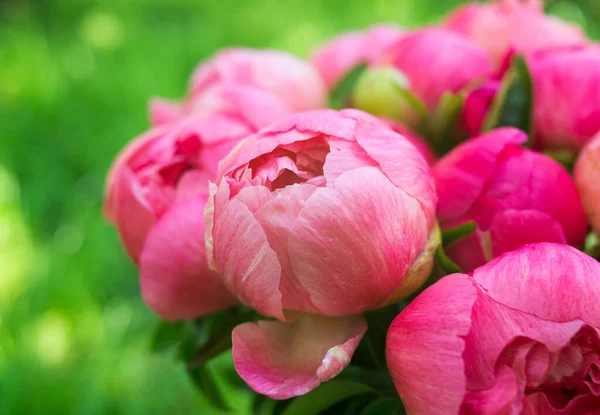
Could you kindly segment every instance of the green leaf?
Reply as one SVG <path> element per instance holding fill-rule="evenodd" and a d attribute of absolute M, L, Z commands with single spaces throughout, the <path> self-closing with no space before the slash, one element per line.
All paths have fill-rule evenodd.
<path fill-rule="evenodd" d="M 210 368 L 205 365 L 188 370 L 188 374 L 195 384 L 197 388 L 207 399 L 213 407 L 226 411 L 230 409 L 222 392 L 215 379 L 215 377 Z"/>
<path fill-rule="evenodd" d="M 282 415 L 316 415 L 335 404 L 355 396 L 366 394 L 376 394 L 375 390 L 369 386 L 360 383 L 348 381 L 334 381 L 323 384 L 311 392 L 295 399 L 289 404 Z"/>
<path fill-rule="evenodd" d="M 401 401 L 397 398 L 380 398 L 373 401 L 368 405 L 364 408 L 360 415 L 394 415 L 398 414 L 403 410 L 403 406 Z"/>
<path fill-rule="evenodd" d="M 469 221 L 446 230 L 442 232 L 442 245 L 447 246 L 473 233 L 477 229 L 477 224 L 473 221 Z"/>
<path fill-rule="evenodd" d="M 444 251 L 442 246 L 439 246 L 436 250 L 436 262 L 439 267 L 447 274 L 460 273 L 464 272 L 451 260 L 447 256 Z"/>
<path fill-rule="evenodd" d="M 353 68 L 346 76 L 339 81 L 330 94 L 330 107 L 337 110 L 347 107 L 347 102 L 357 82 L 363 73 L 367 68 L 367 64 L 361 63 Z"/>
<path fill-rule="evenodd" d="M 509 126 L 521 129 L 527 133 L 529 138 L 528 144 L 531 145 L 533 138 L 533 85 L 530 73 L 524 58 L 520 55 L 513 56 L 511 67 L 504 77 L 500 89 L 493 102 L 489 110 L 483 123 L 482 132 L 486 132 L 499 127 Z"/>
<path fill-rule="evenodd" d="M 464 106 L 465 96 L 461 93 L 453 93 L 446 91 L 442 96 L 435 111 L 428 121 L 429 134 L 426 134 L 435 150 L 440 154 L 445 154 L 455 143 L 453 139 L 453 133 L 461 113 Z"/>
<path fill-rule="evenodd" d="M 163 352 L 179 344 L 185 337 L 188 322 L 184 321 L 173 323 L 161 321 L 155 326 L 150 342 L 150 350 L 154 352 Z"/>
<path fill-rule="evenodd" d="M 419 120 L 425 120 L 428 115 L 428 111 L 426 106 L 420 98 L 413 94 L 410 90 L 399 85 L 396 85 L 396 89 L 405 101 L 409 103 L 418 116 Z"/>

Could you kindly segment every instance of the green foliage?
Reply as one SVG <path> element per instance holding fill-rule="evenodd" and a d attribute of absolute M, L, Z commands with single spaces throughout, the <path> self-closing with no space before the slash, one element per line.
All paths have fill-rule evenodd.
<path fill-rule="evenodd" d="M 364 384 L 355 382 L 334 380 L 321 386 L 309 393 L 301 397 L 295 399 L 287 406 L 281 415 L 316 415 L 337 403 L 358 395 L 369 394 L 374 394 L 377 392 L 372 388 Z"/>
<path fill-rule="evenodd" d="M 519 55 L 515 55 L 512 59 L 511 67 L 503 78 L 500 90 L 494 100 L 483 123 L 482 131 L 489 131 L 495 128 L 507 126 L 515 127 L 520 129 L 528 134 L 528 142 L 530 146 L 533 140 L 533 84 L 530 73 L 524 58 Z"/>

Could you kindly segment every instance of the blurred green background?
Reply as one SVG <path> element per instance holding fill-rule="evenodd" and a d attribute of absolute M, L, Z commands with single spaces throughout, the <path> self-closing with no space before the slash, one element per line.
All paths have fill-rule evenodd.
<path fill-rule="evenodd" d="M 149 337 L 158 319 L 141 303 L 135 269 L 124 253 L 114 230 L 104 222 L 101 211 L 104 176 L 113 158 L 127 141 L 147 128 L 147 101 L 151 96 L 181 97 L 186 89 L 187 80 L 195 65 L 218 49 L 229 45 L 280 48 L 305 56 L 316 44 L 340 31 L 361 28 L 379 21 L 395 22 L 408 27 L 435 22 L 461 1 L 449 0 L 255 0 L 54 0 L 0 0 L 0 414 L 210 414 L 205 398 L 189 382 L 181 364 L 149 351 Z M 554 1 L 550 11 L 582 25 L 593 38 L 599 34 L 596 0 L 574 2 Z M 237 413 L 250 413 L 250 402 L 244 389 L 222 383 Z M 229 356 L 223 356 L 211 368 L 219 373 L 229 370 Z"/>

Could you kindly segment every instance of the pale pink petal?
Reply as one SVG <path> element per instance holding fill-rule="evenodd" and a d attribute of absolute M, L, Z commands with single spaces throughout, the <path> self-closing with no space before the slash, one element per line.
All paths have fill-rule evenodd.
<path fill-rule="evenodd" d="M 149 231 L 156 221 L 156 217 L 144 195 L 140 186 L 131 170 L 124 166 L 120 166 L 122 167 L 115 173 L 112 185 L 112 212 L 116 226 L 124 246 L 128 253 L 135 262 L 138 263 L 140 254 Z"/>
<path fill-rule="evenodd" d="M 427 218 L 430 230 L 435 220 L 435 213 L 437 198 L 435 186 L 431 178 L 431 171 L 428 165 L 415 148 L 407 139 L 387 128 L 382 128 L 378 125 L 366 123 L 358 123 L 356 137 L 358 143 L 370 157 L 378 163 L 382 171 L 392 183 L 417 200 L 422 207 L 423 212 Z"/>
<path fill-rule="evenodd" d="M 405 309 L 398 315 L 390 327 L 387 337 L 386 357 L 388 366 L 407 413 L 423 415 L 442 415 L 457 414 L 466 391 L 466 382 L 463 355 L 465 344 L 463 337 L 469 332 L 471 324 L 470 316 L 476 297 L 476 290 L 468 276 L 455 274 L 444 278 L 422 293 Z"/>
<path fill-rule="evenodd" d="M 512 48 L 521 53 L 529 53 L 536 50 L 582 44 L 588 42 L 582 30 L 578 27 L 553 16 L 544 15 L 540 6 L 541 1 L 520 1 L 499 1 L 486 4 L 467 4 L 458 8 L 448 16 L 444 24 L 445 28 L 462 34 L 480 45 L 499 62 L 507 51 Z"/>
<path fill-rule="evenodd" d="M 213 256 L 226 285 L 240 300 L 265 315 L 284 319 L 279 288 L 281 269 L 276 253 L 270 247 L 263 229 L 247 206 L 238 200 L 230 200 L 224 204 L 223 209 L 214 223 L 213 232 Z"/>
<path fill-rule="evenodd" d="M 423 157 L 428 164 L 428 165 L 433 166 L 437 160 L 437 156 L 426 142 L 414 132 L 404 125 L 392 120 L 383 119 L 384 122 L 393 130 L 407 139 L 418 151 Z"/>
<path fill-rule="evenodd" d="M 207 200 L 209 193 L 208 185 L 210 180 L 215 178 L 210 173 L 200 170 L 190 170 L 182 175 L 177 184 L 176 197 L 176 201 L 180 201 L 199 196 Z"/>
<path fill-rule="evenodd" d="M 312 303 L 308 292 L 297 278 L 292 268 L 288 251 L 289 233 L 299 213 L 305 205 L 305 201 L 312 195 L 317 188 L 308 184 L 295 184 L 278 190 L 275 198 L 263 204 L 255 214 L 255 218 L 262 226 L 271 247 L 277 254 L 282 270 L 282 276 L 280 280 L 280 290 L 282 294 L 283 307 L 288 310 L 297 310 L 307 312 L 318 312 Z"/>
<path fill-rule="evenodd" d="M 435 165 L 433 169 L 439 201 L 438 208 L 438 214 L 442 222 L 458 218 L 467 212 L 476 199 L 481 193 L 486 182 L 494 172 L 498 156 L 507 148 L 521 144 L 527 140 L 526 136 L 522 131 L 512 128 L 500 128 L 470 140 L 458 146 Z"/>
<path fill-rule="evenodd" d="M 365 46 L 364 35 L 359 32 L 350 32 L 337 37 L 320 47 L 314 54 L 311 59 L 312 63 L 321 75 L 329 89 L 333 88 L 352 68 L 365 61 Z"/>
<path fill-rule="evenodd" d="M 381 306 L 387 298 L 401 282 L 407 271 L 423 249 L 429 238 L 430 228 L 425 215 L 417 201 L 395 186 L 375 167 L 364 167 L 344 173 L 336 180 L 335 189 L 319 187 L 306 202 L 290 232 L 289 239 L 289 254 L 293 270 L 301 284 L 309 291 L 313 303 L 324 315 L 341 315 L 358 313 Z"/>
<path fill-rule="evenodd" d="M 536 316 L 540 318 L 555 321 L 570 321 L 579 319 L 595 326 L 600 326 L 600 305 L 597 300 L 600 296 L 600 263 L 571 246 L 548 243 L 539 243 L 524 246 L 517 251 L 507 253 L 475 271 L 473 277 L 488 293 L 496 301 L 507 306 Z"/>
<path fill-rule="evenodd" d="M 518 249 L 520 247 L 529 243 L 542 242 L 566 243 L 565 235 L 559 222 L 550 216 L 542 212 L 535 210 L 516 210 L 510 209 L 495 215 L 489 230 L 493 257 L 497 257 L 503 253 Z"/>
<path fill-rule="evenodd" d="M 359 316 L 351 316 L 336 318 L 329 318 L 307 315 L 291 323 L 268 321 L 260 321 L 256 323 L 245 323 L 236 327 L 232 332 L 233 345 L 232 349 L 234 362 L 237 372 L 254 391 L 276 399 L 285 399 L 305 394 L 340 373 L 348 364 L 367 328 L 365 320 Z"/>
<path fill-rule="evenodd" d="M 171 122 L 179 120 L 183 115 L 183 108 L 180 103 L 160 98 L 155 98 L 150 101 L 149 109 L 150 111 L 150 121 L 153 126 L 158 126 L 170 123 Z"/>
<path fill-rule="evenodd" d="M 167 212 L 150 231 L 140 258 L 140 281 L 143 298 L 147 305 L 165 320 L 189 319 L 227 308 L 236 303 L 235 298 L 225 287 L 218 274 L 208 269 L 205 253 L 203 213 L 206 199 L 199 197 L 178 203 L 172 207 Z"/>

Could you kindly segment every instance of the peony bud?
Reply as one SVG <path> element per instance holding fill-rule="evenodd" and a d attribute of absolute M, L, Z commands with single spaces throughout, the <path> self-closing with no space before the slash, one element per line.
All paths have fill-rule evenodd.
<path fill-rule="evenodd" d="M 600 48 L 592 47 L 581 47 L 546 51 L 531 55 L 528 60 L 534 83 L 535 104 L 534 109 L 534 119 L 536 132 L 535 143 L 539 148 L 581 150 L 587 141 L 600 130 Z"/>
<path fill-rule="evenodd" d="M 338 373 L 348 362 L 366 327 L 357 314 L 378 308 L 408 295 L 418 288 L 431 272 L 434 251 L 439 237 L 434 227 L 436 196 L 429 167 L 410 142 L 373 117 L 356 110 L 322 110 L 296 114 L 266 128 L 242 143 L 221 163 L 219 176 L 206 212 L 209 254 L 227 286 L 241 301 L 265 315 L 278 318 L 281 322 L 243 324 L 233 335 L 233 356 L 238 372 L 253 389 L 276 398 L 285 398 L 304 393 Z M 296 324 L 284 323 L 300 317 Z"/>
<path fill-rule="evenodd" d="M 274 95 L 280 99 L 291 111 L 300 111 L 321 108 L 326 105 L 326 91 L 325 86 L 318 72 L 309 64 L 301 59 L 287 53 L 273 50 L 256 50 L 240 48 L 232 48 L 220 52 L 210 60 L 199 65 L 192 78 L 191 85 L 191 98 L 196 98 L 207 93 L 211 93 L 212 89 L 230 85 L 242 85 L 254 87 Z"/>
<path fill-rule="evenodd" d="M 408 415 L 509 414 L 597 414 L 600 402 L 600 263 L 570 246 L 546 243 L 528 245 L 506 254 L 476 270 L 471 275 L 455 274 L 443 278 L 421 294 L 398 315 L 388 330 L 386 356 L 389 369 Z"/>
<path fill-rule="evenodd" d="M 587 226 L 584 212 L 574 184 L 568 172 L 558 163 L 545 155 L 520 147 L 526 140 L 524 132 L 511 128 L 502 128 L 470 140 L 458 146 L 435 165 L 433 169 L 439 196 L 438 216 L 442 229 L 448 229 L 465 222 L 474 221 L 478 226 L 474 233 L 448 246 L 446 252 L 464 271 L 470 271 L 505 252 L 516 249 L 524 244 L 544 241 L 578 245 L 584 242 Z"/>
<path fill-rule="evenodd" d="M 352 97 L 352 106 L 372 114 L 402 121 L 411 124 L 417 124 L 418 120 L 418 113 L 404 91 L 408 91 L 410 87 L 409 82 L 405 75 L 392 66 L 375 66 L 366 70 L 359 78 L 353 90 Z"/>
<path fill-rule="evenodd" d="M 600 133 L 598 133 L 584 148 L 581 152 L 574 171 L 575 182 L 581 198 L 583 206 L 590 223 L 596 234 L 600 235 Z"/>
<path fill-rule="evenodd" d="M 448 16 L 443 27 L 466 36 L 483 47 L 497 62 L 501 62 L 506 53 L 512 49 L 518 53 L 529 53 L 548 48 L 569 46 L 585 44 L 588 40 L 584 34 L 577 26 L 569 24 L 556 17 L 548 16 L 543 14 L 541 0 L 502 0 L 487 4 L 468 4 L 460 7 Z"/>
<path fill-rule="evenodd" d="M 492 73 L 492 64 L 490 59 L 483 49 L 466 38 L 446 30 L 435 28 L 425 28 L 408 34 L 388 49 L 386 60 L 407 77 L 410 91 L 423 101 L 429 110 L 434 110 L 443 94 L 447 92 L 456 93 L 469 84 L 476 81 L 484 79 Z"/>
<path fill-rule="evenodd" d="M 348 32 L 337 37 L 320 47 L 313 55 L 311 61 L 320 73 L 328 88 L 331 89 L 355 67 L 361 63 L 376 64 L 385 54 L 388 48 L 403 36 L 403 31 L 398 27 L 391 25 L 377 25 L 361 32 Z"/>
<path fill-rule="evenodd" d="M 208 269 L 205 252 L 203 212 L 208 196 L 208 182 L 216 177 L 218 163 L 238 141 L 253 132 L 253 128 L 239 118 L 221 114 L 215 114 L 209 117 L 188 118 L 153 130 L 130 143 L 116 161 L 109 174 L 105 206 L 106 216 L 117 228 L 128 253 L 140 267 L 142 295 L 147 304 L 162 317 L 168 320 L 191 318 L 227 307 L 235 302 L 216 273 Z"/>

